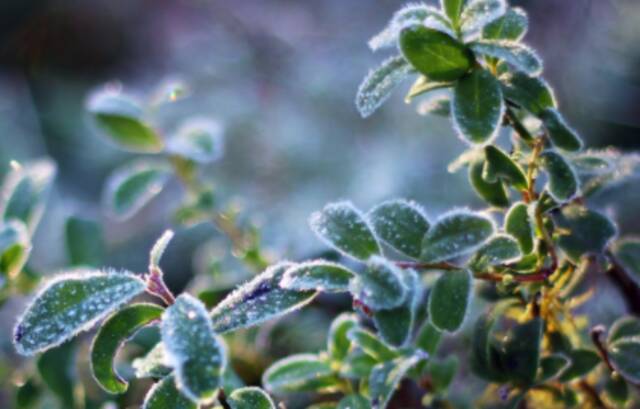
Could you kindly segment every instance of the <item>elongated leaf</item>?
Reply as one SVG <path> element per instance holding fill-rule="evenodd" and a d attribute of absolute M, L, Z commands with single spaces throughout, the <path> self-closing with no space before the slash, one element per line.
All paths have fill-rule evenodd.
<path fill-rule="evenodd" d="M 226 363 L 226 358 L 223 343 L 215 334 L 204 304 L 188 294 L 182 294 L 176 300 L 174 304 L 169 307 L 163 315 L 161 328 L 162 338 L 168 361 L 175 370 L 176 382 L 180 390 L 189 398 L 197 403 L 205 403 L 214 399 L 221 384 L 221 376 Z"/>
<path fill-rule="evenodd" d="M 493 182 L 486 181 L 483 177 L 484 160 L 478 159 L 472 162 L 469 166 L 469 179 L 473 188 L 483 200 L 494 206 L 502 208 L 508 207 L 509 203 L 508 193 L 502 180 L 496 180 Z"/>
<path fill-rule="evenodd" d="M 135 100 L 123 94 L 111 92 L 100 92 L 92 95 L 88 102 L 87 109 L 93 116 L 98 126 L 105 132 L 105 136 L 119 147 L 133 152 L 154 153 L 160 152 L 164 148 L 164 143 L 157 133 L 145 122 L 142 108 Z"/>
<path fill-rule="evenodd" d="M 488 24 L 494 21 L 500 17 L 506 12 L 507 6 L 505 0 L 470 0 L 467 4 L 463 11 L 460 19 L 462 31 L 467 35 L 471 35 L 476 31 L 481 29 Z"/>
<path fill-rule="evenodd" d="M 399 34 L 403 27 L 410 23 L 424 23 L 428 18 L 432 18 L 440 20 L 446 25 L 446 18 L 440 14 L 437 9 L 422 3 L 412 3 L 405 6 L 396 12 L 384 30 L 373 37 L 369 40 L 368 44 L 372 51 L 376 51 L 382 48 L 392 47 L 396 45 L 398 40 Z"/>
<path fill-rule="evenodd" d="M 640 336 L 640 319 L 632 316 L 627 316 L 618 319 L 614 323 L 609 330 L 609 334 L 607 340 L 607 344 L 612 344 L 617 341 L 623 338 L 636 337 Z"/>
<path fill-rule="evenodd" d="M 528 186 L 526 176 L 522 168 L 506 153 L 493 145 L 489 145 L 485 147 L 485 152 L 486 162 L 483 175 L 486 180 L 490 181 L 494 181 L 498 178 L 502 179 L 516 188 L 520 190 L 526 190 Z"/>
<path fill-rule="evenodd" d="M 169 141 L 167 145 L 167 151 L 171 153 L 196 162 L 204 164 L 210 163 L 222 157 L 224 149 L 223 136 L 223 127 L 219 122 L 208 118 L 201 118 L 197 117 L 189 119 L 182 123 L 174 135 Z"/>
<path fill-rule="evenodd" d="M 13 338 L 16 349 L 21 355 L 32 355 L 58 345 L 79 333 L 89 329 L 98 321 L 143 291 L 146 286 L 142 280 L 131 274 L 111 271 L 102 272 L 78 269 L 75 273 L 63 274 L 48 282 L 39 292 L 20 318 L 14 330 Z"/>
<path fill-rule="evenodd" d="M 444 271 L 434 285 L 430 293 L 428 306 L 430 322 L 440 330 L 450 332 L 455 332 L 461 327 L 466 316 L 469 304 L 471 300 L 473 279 L 470 272 L 466 270 Z"/>
<path fill-rule="evenodd" d="M 505 218 L 505 231 L 517 239 L 523 254 L 530 254 L 534 248 L 534 232 L 532 219 L 526 204 L 522 202 L 518 202 L 511 207 Z"/>
<path fill-rule="evenodd" d="M 328 245 L 334 248 L 344 254 L 359 260 L 366 260 L 373 255 L 380 254 L 380 247 L 377 238 L 363 214 L 349 202 L 338 202 L 326 205 L 323 210 L 312 214 L 310 218 L 310 225 L 315 234 Z"/>
<path fill-rule="evenodd" d="M 77 345 L 74 341 L 70 341 L 61 345 L 57 348 L 49 349 L 38 358 L 37 363 L 38 372 L 48 389 L 53 392 L 62 407 L 69 408 L 74 408 L 76 405 L 76 399 L 74 394 L 74 390 L 78 381 L 75 368 L 77 351 Z"/>
<path fill-rule="evenodd" d="M 405 59 L 418 71 L 433 81 L 453 81 L 463 76 L 472 66 L 473 57 L 464 45 L 449 35 L 435 29 L 428 28 L 420 24 L 416 24 L 405 27 L 400 33 L 400 48 Z"/>
<path fill-rule="evenodd" d="M 386 243 L 401 253 L 413 258 L 419 258 L 421 250 L 421 241 L 429 228 L 430 224 L 422 207 L 414 202 L 403 200 L 391 200 L 378 205 L 367 214 L 369 220 L 379 238 Z"/>
<path fill-rule="evenodd" d="M 575 172 L 567 160 L 561 155 L 553 151 L 545 151 L 540 156 L 542 165 L 547 173 L 548 177 L 548 183 L 547 188 L 553 199 L 559 202 L 565 202 L 571 200 L 578 192 L 578 179 Z"/>
<path fill-rule="evenodd" d="M 480 40 L 470 44 L 470 47 L 475 53 L 505 61 L 508 64 L 512 66 L 516 69 L 525 73 L 531 76 L 537 76 L 542 73 L 543 65 L 542 61 L 538 55 L 531 49 L 525 45 L 507 40 Z"/>
<path fill-rule="evenodd" d="M 98 332 L 94 340 L 91 350 L 91 367 L 94 377 L 98 383 L 105 391 L 115 394 L 124 393 L 128 387 L 128 383 L 118 375 L 114 367 L 113 362 L 119 349 L 124 342 L 131 337 L 141 328 L 160 318 L 164 309 L 154 304 L 135 304 L 119 311 L 107 319 Z"/>
<path fill-rule="evenodd" d="M 353 343 L 362 349 L 365 353 L 373 358 L 378 362 L 382 362 L 393 359 L 399 355 L 382 341 L 373 333 L 365 329 L 359 327 L 355 327 L 348 331 L 348 337 Z"/>
<path fill-rule="evenodd" d="M 540 372 L 538 378 L 538 383 L 543 383 L 556 378 L 571 365 L 570 358 L 563 354 L 559 353 L 544 357 L 540 359 Z"/>
<path fill-rule="evenodd" d="M 103 264 L 105 253 L 105 245 L 100 225 L 96 221 L 75 217 L 71 217 L 66 221 L 65 228 L 65 243 L 70 264 L 76 266 L 85 266 L 98 267 Z"/>
<path fill-rule="evenodd" d="M 522 254 L 518 241 L 510 235 L 503 234 L 499 234 L 492 237 L 491 240 L 476 253 L 470 263 L 470 264 L 475 271 L 485 271 L 490 266 L 501 264 L 508 264 L 516 261 L 521 258 Z"/>
<path fill-rule="evenodd" d="M 371 407 L 374 409 L 382 409 L 386 408 L 393 394 L 401 381 L 407 373 L 412 368 L 424 357 L 417 354 L 409 357 L 400 357 L 388 362 L 381 363 L 375 366 L 369 378 L 369 390 L 371 398 Z"/>
<path fill-rule="evenodd" d="M 518 41 L 522 39 L 528 30 L 528 18 L 526 13 L 523 9 L 516 7 L 512 8 L 509 8 L 504 15 L 485 26 L 482 32 L 482 38 L 496 40 L 505 40 Z"/>
<path fill-rule="evenodd" d="M 385 102 L 395 88 L 412 73 L 413 69 L 405 59 L 405 58 L 399 55 L 385 60 L 380 66 L 375 69 L 370 71 L 361 84 L 356 95 L 356 106 L 363 119 L 369 116 Z"/>
<path fill-rule="evenodd" d="M 600 356 L 594 351 L 587 349 L 576 349 L 569 352 L 568 356 L 571 362 L 569 367 L 562 372 L 558 378 L 560 382 L 567 382 L 573 379 L 584 376 L 593 370 L 601 361 Z"/>
<path fill-rule="evenodd" d="M 427 262 L 436 262 L 451 259 L 475 251 L 485 244 L 494 232 L 495 228 L 492 220 L 486 216 L 464 210 L 455 210 L 441 216 L 424 237 L 422 244 L 422 250 L 421 259 Z"/>
<path fill-rule="evenodd" d="M 374 323 L 380 335 L 385 342 L 396 347 L 402 346 L 408 341 L 413 329 L 418 298 L 417 295 L 420 294 L 420 281 L 415 271 L 411 270 L 404 270 L 402 275 L 403 281 L 407 289 L 407 294 L 403 303 L 397 307 L 390 309 L 374 311 L 373 316 Z"/>
<path fill-rule="evenodd" d="M 359 348 L 355 348 L 345 359 L 340 368 L 340 376 L 344 378 L 357 380 L 359 379 L 368 378 L 373 368 L 378 362 L 378 361 L 363 351 Z"/>
<path fill-rule="evenodd" d="M 262 390 L 256 387 L 245 387 L 243 388 L 237 389 L 230 394 L 227 401 L 231 409 L 277 409 L 271 398 Z"/>
<path fill-rule="evenodd" d="M 348 395 L 341 399 L 336 409 L 370 409 L 369 402 L 367 399 L 362 396 L 358 395 Z"/>
<path fill-rule="evenodd" d="M 0 281 L 3 281 L 2 278 L 14 278 L 19 274 L 26 263 L 32 248 L 28 230 L 26 226 L 21 221 L 13 220 L 8 222 L 0 223 Z"/>
<path fill-rule="evenodd" d="M 274 363 L 264 372 L 262 379 L 262 383 L 267 390 L 274 393 L 309 391 L 330 391 L 335 389 L 337 381 L 329 364 L 315 355 L 311 354 L 300 354 L 290 356 Z"/>
<path fill-rule="evenodd" d="M 353 278 L 355 273 L 339 264 L 323 260 L 315 260 L 294 265 L 286 270 L 280 283 L 280 286 L 286 289 L 301 291 L 305 291 L 314 290 L 328 292 L 345 292 L 349 291 L 349 282 Z"/>
<path fill-rule="evenodd" d="M 506 98 L 532 113 L 539 116 L 544 110 L 555 108 L 557 104 L 553 91 L 549 85 L 540 77 L 533 77 L 521 72 L 514 72 L 507 77 L 503 85 L 503 93 Z"/>
<path fill-rule="evenodd" d="M 600 254 L 607 246 L 609 242 L 617 233 L 617 228 L 608 218 L 595 211 L 587 209 L 578 205 L 574 205 L 564 207 L 556 219 L 557 224 L 562 228 L 568 230 L 571 234 L 559 236 L 558 244 L 566 254 L 572 261 L 577 262 L 584 254 Z"/>
<path fill-rule="evenodd" d="M 327 350 L 332 359 L 339 361 L 342 361 L 347 355 L 351 347 L 351 342 L 347 335 L 350 330 L 357 325 L 357 317 L 355 314 L 347 313 L 343 313 L 334 319 L 330 327 L 327 342 Z"/>
<path fill-rule="evenodd" d="M 174 236 L 174 232 L 170 230 L 166 230 L 158 240 L 154 244 L 150 252 L 149 261 L 149 265 L 154 268 L 158 268 L 162 257 L 169 243 Z"/>
<path fill-rule="evenodd" d="M 282 288 L 279 284 L 286 270 L 294 265 L 291 263 L 283 262 L 270 267 L 262 273 L 230 294 L 211 311 L 211 315 L 214 331 L 218 333 L 222 333 L 259 324 L 263 322 L 289 313 L 311 302 L 316 295 L 315 291 L 307 291 L 301 292 Z"/>
<path fill-rule="evenodd" d="M 576 131 L 569 126 L 559 112 L 553 108 L 549 108 L 540 112 L 540 118 L 543 122 L 547 130 L 552 143 L 558 148 L 568 151 L 577 151 L 582 148 L 583 144 Z"/>
<path fill-rule="evenodd" d="M 640 238 L 636 237 L 627 237 L 617 241 L 613 247 L 613 252 L 617 259 L 624 269 L 627 274 L 636 284 L 640 286 Z"/>
<path fill-rule="evenodd" d="M 465 0 L 440 0 L 440 4 L 441 8 L 446 14 L 453 23 L 456 25 L 460 17 Z"/>
<path fill-rule="evenodd" d="M 159 341 L 145 356 L 135 359 L 132 363 L 132 365 L 135 370 L 135 376 L 138 378 L 162 378 L 170 374 L 172 370 L 169 365 L 166 359 L 166 355 L 164 345 Z"/>
<path fill-rule="evenodd" d="M 142 409 L 165 409 L 169 408 L 174 409 L 197 409 L 198 405 L 185 396 L 176 386 L 175 380 L 173 375 L 169 375 L 158 382 L 148 391 L 143 404 Z"/>
<path fill-rule="evenodd" d="M 540 358 L 540 352 L 543 328 L 543 322 L 541 318 L 535 318 L 525 323 L 516 325 L 509 333 L 503 342 L 504 353 L 502 357 L 502 362 L 507 374 L 512 381 L 518 385 L 527 386 L 531 385 L 535 380 L 537 374 Z"/>
<path fill-rule="evenodd" d="M 462 139 L 474 144 L 484 144 L 490 142 L 497 134 L 505 108 L 500 85 L 496 78 L 490 73 L 483 69 L 475 69 L 468 75 L 459 80 L 455 87 L 452 105 L 454 126 Z"/>
<path fill-rule="evenodd" d="M 612 365 L 618 373 L 628 381 L 636 384 L 640 382 L 640 337 L 636 336 L 637 337 L 623 338 L 618 340 L 608 347 L 608 355 Z"/>
<path fill-rule="evenodd" d="M 405 299 L 407 293 L 407 289 L 403 281 L 402 274 L 399 268 L 387 260 L 377 256 L 370 258 L 367 264 L 367 268 L 361 272 L 351 281 L 350 290 L 354 297 L 373 310 L 388 309 L 399 306 Z"/>
<path fill-rule="evenodd" d="M 49 159 L 41 159 L 21 165 L 16 164 L 8 174 L 5 179 L 2 186 L 0 206 L 0 215 L 5 222 L 15 218 L 21 221 L 28 227 L 31 236 L 35 230 L 44 210 L 45 202 L 57 171 L 56 163 Z"/>

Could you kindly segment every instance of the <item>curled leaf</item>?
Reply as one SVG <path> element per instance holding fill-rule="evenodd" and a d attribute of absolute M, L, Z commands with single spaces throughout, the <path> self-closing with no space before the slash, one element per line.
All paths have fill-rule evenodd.
<path fill-rule="evenodd" d="M 363 118 L 368 117 L 384 103 L 391 94 L 391 93 L 413 70 L 403 56 L 395 56 L 386 60 L 377 68 L 370 71 L 361 84 L 356 95 L 356 107 Z"/>

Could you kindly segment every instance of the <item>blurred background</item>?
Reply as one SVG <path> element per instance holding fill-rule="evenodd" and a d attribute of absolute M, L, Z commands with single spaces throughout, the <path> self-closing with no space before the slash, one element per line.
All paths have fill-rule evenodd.
<path fill-rule="evenodd" d="M 89 93 L 107 83 L 140 96 L 152 94 L 169 81 L 187 83 L 188 97 L 163 106 L 156 115 L 157 126 L 164 132 L 172 132 L 182 118 L 195 115 L 216 118 L 226 126 L 226 155 L 208 170 L 223 198 L 239 203 L 261 228 L 263 243 L 278 258 L 301 259 L 324 250 L 306 226 L 308 215 L 330 201 L 349 199 L 364 210 L 387 198 L 404 197 L 423 203 L 432 218 L 451 206 L 479 206 L 466 181 L 466 173 L 449 174 L 445 167 L 466 147 L 454 135 L 447 119 L 417 116 L 414 107 L 404 104 L 401 90 L 378 113 L 363 121 L 352 104 L 361 78 L 387 54 L 372 54 L 365 44 L 404 2 L 388 0 L 334 0 L 312 1 L 274 0 L 131 0 L 127 1 L 3 0 L 0 4 L 0 175 L 6 174 L 10 160 L 26 161 L 45 156 L 53 158 L 59 167 L 54 191 L 36 236 L 30 266 L 46 275 L 64 268 L 63 223 L 68 216 L 75 215 L 100 220 L 108 249 L 105 264 L 142 272 L 146 266 L 148 249 L 163 230 L 174 226 L 172 214 L 180 200 L 180 185 L 172 185 L 132 220 L 121 224 L 109 218 L 101 207 L 104 182 L 114 168 L 132 158 L 99 137 L 88 120 L 84 104 Z M 545 78 L 554 86 L 562 111 L 591 147 L 615 146 L 632 151 L 640 146 L 640 3 L 636 0 L 515 0 L 510 3 L 525 8 L 531 20 L 527 40 L 545 60 Z M 198 270 L 207 269 L 211 258 L 225 259 L 225 240 L 208 225 L 179 230 L 165 262 L 170 286 L 180 292 Z M 13 354 L 9 334 L 24 299 L 14 299 L 0 308 L 0 408 L 11 407 L 12 365 L 23 365 Z M 307 326 L 287 338 L 287 347 L 265 346 L 268 360 L 290 351 L 322 348 L 329 317 L 325 309 L 311 309 L 300 321 Z M 618 201 L 616 206 L 598 203 L 618 219 L 624 232 L 640 231 L 640 220 L 635 216 L 640 190 L 633 183 L 608 192 L 606 201 Z M 596 306 L 603 322 L 621 312 L 612 289 L 612 303 Z M 329 300 L 330 308 L 344 308 L 344 300 Z M 236 277 L 247 277 L 239 266 Z"/>

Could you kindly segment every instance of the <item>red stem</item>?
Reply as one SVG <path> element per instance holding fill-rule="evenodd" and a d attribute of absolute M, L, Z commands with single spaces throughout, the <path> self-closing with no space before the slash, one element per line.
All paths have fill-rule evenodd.
<path fill-rule="evenodd" d="M 162 272 L 159 268 L 155 267 L 150 267 L 150 272 L 146 278 L 147 283 L 147 287 L 146 291 L 151 294 L 158 297 L 163 300 L 166 305 L 171 305 L 175 303 L 175 298 L 171 291 L 167 287 L 162 277 L 163 276 Z"/>

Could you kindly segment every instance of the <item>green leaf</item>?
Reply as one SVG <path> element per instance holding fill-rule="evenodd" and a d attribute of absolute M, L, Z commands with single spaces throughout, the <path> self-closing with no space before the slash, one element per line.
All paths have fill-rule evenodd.
<path fill-rule="evenodd" d="M 302 292 L 284 289 L 279 284 L 286 270 L 294 265 L 291 263 L 283 262 L 270 267 L 250 281 L 231 293 L 211 311 L 211 317 L 215 332 L 222 333 L 259 324 L 270 319 L 276 318 L 298 309 L 312 301 L 317 293 L 313 291 L 306 291 Z"/>
<path fill-rule="evenodd" d="M 465 8 L 464 8 L 460 19 L 462 31 L 466 35 L 471 35 L 473 32 L 481 29 L 488 24 L 494 21 L 506 13 L 507 6 L 505 0 L 469 0 Z"/>
<path fill-rule="evenodd" d="M 640 286 L 640 238 L 636 237 L 626 237 L 617 241 L 613 247 L 613 253 L 618 261 L 624 269 L 627 274 L 636 284 Z"/>
<path fill-rule="evenodd" d="M 409 357 L 400 357 L 388 362 L 381 363 L 375 366 L 369 378 L 369 390 L 371 398 L 371 407 L 375 409 L 385 409 L 398 386 L 400 382 L 405 376 L 418 362 L 424 358 L 422 355 L 417 354 Z"/>
<path fill-rule="evenodd" d="M 565 354 L 557 353 L 559 354 L 554 354 L 541 358 L 540 363 L 540 369 L 538 379 L 538 383 L 543 383 L 556 378 L 564 371 L 569 367 L 571 363 L 569 358 Z"/>
<path fill-rule="evenodd" d="M 141 328 L 159 319 L 164 310 L 159 306 L 152 304 L 135 304 L 122 309 L 111 316 L 103 323 L 94 340 L 91 350 L 91 367 L 94 378 L 105 391 L 114 394 L 124 393 L 128 387 L 128 383 L 120 377 L 114 368 L 114 360 L 121 346 Z"/>
<path fill-rule="evenodd" d="M 176 383 L 180 390 L 189 398 L 197 403 L 207 403 L 214 399 L 221 384 L 221 376 L 226 363 L 226 358 L 222 340 L 215 334 L 204 304 L 188 294 L 181 294 L 163 315 L 161 327 L 162 340 L 165 347 L 167 360 L 175 370 Z"/>
<path fill-rule="evenodd" d="M 507 190 L 501 180 L 496 180 L 493 182 L 486 181 L 483 177 L 483 170 L 485 161 L 482 159 L 476 159 L 469 166 L 469 179 L 473 188 L 480 197 L 491 205 L 502 208 L 509 206 L 509 199 Z"/>
<path fill-rule="evenodd" d="M 47 283 L 39 292 L 20 318 L 14 330 L 13 338 L 16 349 L 21 355 L 31 355 L 59 345 L 79 333 L 89 329 L 98 321 L 143 291 L 146 286 L 142 280 L 131 274 L 112 271 L 101 272 L 86 270 L 78 270 L 74 273 L 62 274 Z"/>
<path fill-rule="evenodd" d="M 71 341 L 49 350 L 45 352 L 38 358 L 37 363 L 38 372 L 47 388 L 54 393 L 54 394 L 63 408 L 72 408 L 76 407 L 76 399 L 74 395 L 74 390 L 78 381 L 75 368 L 77 352 L 77 346 L 75 342 Z"/>
<path fill-rule="evenodd" d="M 302 291 L 316 290 L 326 292 L 345 292 L 349 291 L 349 282 L 353 278 L 355 273 L 339 264 L 323 260 L 315 260 L 294 265 L 286 270 L 280 283 L 280 286 L 286 289 Z"/>
<path fill-rule="evenodd" d="M 417 347 L 431 355 L 435 354 L 439 345 L 442 336 L 442 332 L 431 323 L 427 321 L 423 325 L 416 337 L 415 343 Z"/>
<path fill-rule="evenodd" d="M 351 342 L 361 348 L 365 353 L 373 358 L 378 362 L 382 362 L 396 358 L 399 355 L 394 350 L 378 339 L 377 335 L 365 329 L 359 327 L 355 327 L 348 331 L 347 335 Z"/>
<path fill-rule="evenodd" d="M 633 316 L 628 316 L 617 319 L 611 327 L 607 339 L 607 344 L 612 344 L 617 341 L 623 338 L 634 337 L 640 336 L 640 319 Z"/>
<path fill-rule="evenodd" d="M 135 370 L 135 376 L 138 378 L 162 378 L 170 374 L 172 370 L 166 361 L 166 357 L 164 345 L 160 341 L 144 356 L 133 360 L 132 366 Z"/>
<path fill-rule="evenodd" d="M 532 49 L 525 45 L 508 40 L 479 40 L 468 45 L 475 53 L 501 60 L 512 66 L 517 70 L 521 71 L 531 76 L 537 76 L 541 74 L 543 69 L 543 64 L 541 59 Z"/>
<path fill-rule="evenodd" d="M 519 324 L 512 328 L 508 335 L 504 338 L 503 345 L 504 352 L 502 356 L 502 365 L 510 379 L 518 385 L 525 386 L 529 386 L 533 384 L 536 378 L 540 357 L 540 351 L 543 332 L 543 323 L 542 319 L 538 317 L 531 320 L 525 323 Z"/>
<path fill-rule="evenodd" d="M 412 3 L 406 5 L 395 13 L 385 29 L 370 39 L 368 44 L 372 51 L 376 51 L 383 48 L 393 47 L 397 44 L 400 31 L 404 27 L 410 23 L 425 23 L 427 19 L 432 20 L 440 21 L 442 25 L 447 25 L 446 18 L 435 8 L 422 3 Z"/>
<path fill-rule="evenodd" d="M 486 159 L 483 176 L 485 180 L 492 182 L 499 178 L 514 186 L 517 190 L 526 190 L 528 187 L 527 178 L 522 168 L 506 153 L 494 145 L 489 145 L 485 147 L 485 155 Z"/>
<path fill-rule="evenodd" d="M 223 126 L 217 121 L 207 118 L 191 118 L 182 123 L 167 145 L 167 151 L 172 154 L 202 164 L 207 164 L 213 162 L 222 157 L 224 148 L 223 139 Z"/>
<path fill-rule="evenodd" d="M 617 233 L 617 228 L 607 217 L 595 211 L 583 207 L 579 205 L 564 206 L 561 212 L 556 218 L 556 222 L 558 226 L 569 231 L 570 234 L 560 236 L 558 240 L 558 245 L 573 262 L 578 262 L 581 257 L 586 254 L 600 254 L 607 247 L 609 242 Z"/>
<path fill-rule="evenodd" d="M 388 260 L 378 256 L 373 256 L 367 263 L 367 268 L 362 271 L 351 281 L 350 290 L 354 297 L 373 310 L 388 309 L 397 307 L 404 301 L 407 294 L 407 289 L 403 281 L 403 276 L 401 270 Z"/>
<path fill-rule="evenodd" d="M 174 409 L 197 409 L 198 405 L 182 394 L 182 393 L 176 386 L 174 377 L 172 374 L 171 376 L 167 376 L 158 382 L 148 391 L 143 404 L 142 409 L 165 409 L 169 408 Z"/>
<path fill-rule="evenodd" d="M 171 174 L 170 169 L 167 164 L 162 162 L 145 160 L 144 159 L 135 161 L 117 169 L 108 179 L 104 197 L 107 208 L 112 215 L 121 221 L 129 218 L 135 214 L 158 194 L 162 191 Z"/>
<path fill-rule="evenodd" d="M 456 25 L 460 17 L 465 0 L 440 0 L 440 4 L 441 8 L 445 13 L 450 20 Z"/>
<path fill-rule="evenodd" d="M 623 338 L 616 341 L 612 344 L 608 346 L 608 354 L 610 362 L 616 371 L 623 377 L 630 382 L 636 384 L 640 383 L 640 336 Z"/>
<path fill-rule="evenodd" d="M 16 409 L 31 409 L 36 408 L 39 401 L 41 397 L 43 390 L 41 386 L 32 378 L 27 380 L 23 384 L 18 386 L 15 396 L 15 405 Z"/>
<path fill-rule="evenodd" d="M 553 91 L 549 85 L 540 77 L 533 77 L 521 72 L 514 72 L 505 78 L 502 89 L 505 97 L 526 110 L 536 115 L 540 115 L 544 111 L 548 109 L 555 108 L 557 104 Z"/>
<path fill-rule="evenodd" d="M 430 225 L 423 209 L 415 202 L 403 200 L 392 200 L 384 202 L 373 209 L 367 214 L 368 219 L 380 239 L 396 250 L 403 254 L 413 258 L 419 258 L 421 250 L 421 243 L 422 239 L 428 230 Z"/>
<path fill-rule="evenodd" d="M 486 313 L 480 316 L 475 324 L 472 338 L 473 342 L 470 357 L 470 366 L 472 371 L 478 376 L 491 382 L 502 383 L 506 381 L 506 373 L 502 370 L 500 360 L 500 354 L 493 342 L 492 332 L 495 321 L 495 313 Z"/>
<path fill-rule="evenodd" d="M 465 210 L 455 210 L 441 216 L 424 237 L 422 244 L 422 250 L 421 259 L 426 262 L 435 262 L 447 260 L 470 253 L 478 249 L 487 242 L 493 234 L 495 229 L 493 221 L 487 216 Z"/>
<path fill-rule="evenodd" d="M 560 149 L 568 151 L 578 151 L 582 148 L 583 144 L 576 131 L 569 126 L 559 112 L 553 108 L 549 108 L 539 113 L 539 116 L 548 132 L 550 138 L 553 145 Z"/>
<path fill-rule="evenodd" d="M 602 175 L 615 170 L 615 166 L 614 162 L 616 159 L 616 154 L 611 155 L 608 151 L 587 150 L 571 157 L 571 162 L 575 170 L 581 175 Z"/>
<path fill-rule="evenodd" d="M 15 164 L 4 180 L 1 193 L 2 201 L 0 201 L 0 213 L 4 222 L 16 219 L 23 221 L 32 236 L 41 218 L 44 208 L 45 202 L 57 171 L 56 165 L 51 159 L 40 159 L 23 165 Z"/>
<path fill-rule="evenodd" d="M 578 179 L 575 172 L 567 160 L 561 155 L 553 151 L 545 151 L 540 156 L 542 166 L 547 173 L 548 177 L 548 183 L 547 188 L 553 199 L 559 202 L 565 202 L 571 200 L 578 192 Z"/>
<path fill-rule="evenodd" d="M 513 8 L 509 8 L 504 15 L 485 26 L 482 32 L 482 38 L 494 40 L 505 40 L 520 41 L 526 33 L 528 29 L 528 18 L 526 12 L 520 8 L 517 7 Z"/>
<path fill-rule="evenodd" d="M 343 361 L 348 354 L 351 347 L 351 342 L 347 335 L 349 331 L 357 325 L 357 315 L 350 313 L 342 313 L 334 319 L 330 327 L 327 342 L 327 350 L 331 358 L 338 361 Z"/>
<path fill-rule="evenodd" d="M 362 396 L 358 395 L 348 395 L 341 399 L 336 409 L 370 409 L 369 401 Z"/>
<path fill-rule="evenodd" d="M 368 378 L 373 368 L 378 362 L 378 361 L 358 348 L 356 348 L 348 355 L 340 367 L 340 376 L 347 379 L 353 379 L 358 380 Z"/>
<path fill-rule="evenodd" d="M 144 121 L 142 108 L 135 100 L 123 94 L 111 92 L 102 92 L 94 94 L 90 99 L 87 108 L 100 128 L 105 132 L 105 136 L 119 147 L 128 151 L 144 153 L 157 153 L 163 150 L 164 144 L 159 135 Z"/>
<path fill-rule="evenodd" d="M 494 139 L 497 135 L 505 108 L 500 85 L 496 78 L 486 70 L 477 68 L 468 75 L 460 79 L 455 86 L 452 106 L 454 126 L 462 139 L 473 144 L 485 144 Z"/>
<path fill-rule="evenodd" d="M 257 387 L 245 387 L 243 388 L 237 389 L 230 394 L 227 401 L 231 409 L 277 409 L 271 398 L 261 389 Z"/>
<path fill-rule="evenodd" d="M 412 73 L 413 69 L 403 56 L 398 55 L 385 60 L 380 66 L 375 69 L 370 71 L 361 84 L 356 95 L 356 106 L 361 116 L 365 118 L 369 116 L 379 108 L 388 98 L 396 87 Z"/>
<path fill-rule="evenodd" d="M 166 230 L 158 240 L 154 244 L 150 252 L 149 260 L 149 264 L 151 268 L 159 268 L 160 261 L 168 245 L 174 236 L 174 232 L 170 230 Z"/>
<path fill-rule="evenodd" d="M 504 234 L 499 234 L 492 237 L 490 241 L 477 252 L 469 263 L 475 271 L 485 271 L 488 267 L 496 265 L 513 263 L 521 258 L 522 254 L 519 243 L 512 236 Z"/>
<path fill-rule="evenodd" d="M 312 214 L 310 218 L 310 225 L 315 234 L 328 245 L 340 252 L 346 255 L 359 260 L 366 260 L 373 255 L 380 254 L 381 250 L 377 238 L 369 225 L 364 215 L 349 202 L 337 202 L 326 205 L 323 210 Z"/>
<path fill-rule="evenodd" d="M 568 382 L 576 378 L 585 376 L 595 368 L 601 361 L 600 356 L 594 351 L 587 349 L 576 349 L 569 352 L 569 358 L 571 362 L 570 366 L 564 371 L 562 373 L 558 379 L 561 382 Z"/>
<path fill-rule="evenodd" d="M 450 332 L 455 332 L 461 327 L 465 318 L 471 300 L 472 292 L 473 277 L 469 271 L 465 270 L 444 271 L 434 285 L 431 291 L 428 304 L 430 321 L 440 330 Z"/>
<path fill-rule="evenodd" d="M 105 244 L 103 238 L 101 226 L 96 221 L 74 217 L 69 217 L 66 222 L 65 227 L 65 243 L 70 264 L 74 266 L 84 266 L 99 267 L 103 263 L 105 255 Z"/>
<path fill-rule="evenodd" d="M 428 362 L 427 371 L 430 376 L 433 389 L 435 393 L 440 394 L 444 393 L 446 391 L 453 380 L 459 366 L 459 362 L 458 357 L 454 355 L 450 355 L 445 360 L 438 360 L 432 359 Z"/>
<path fill-rule="evenodd" d="M 420 24 L 414 24 L 403 28 L 400 34 L 400 48 L 406 60 L 418 71 L 433 81 L 453 81 L 463 76 L 471 68 L 474 58 L 464 45 L 444 32 L 433 29 Z"/>
<path fill-rule="evenodd" d="M 397 347 L 401 346 L 408 342 L 410 335 L 412 334 L 417 304 L 417 295 L 420 294 L 420 281 L 415 270 L 404 270 L 402 273 L 403 277 L 403 281 L 407 289 L 407 294 L 403 303 L 397 307 L 390 309 L 379 310 L 373 312 L 373 320 L 376 328 L 379 334 L 384 341 L 389 344 Z"/>
<path fill-rule="evenodd" d="M 622 406 L 628 401 L 629 397 L 629 390 L 628 385 L 624 378 L 618 374 L 614 376 L 609 375 L 607 380 L 605 384 L 605 390 L 608 398 L 614 402 Z"/>
<path fill-rule="evenodd" d="M 521 201 L 513 205 L 508 212 L 505 218 L 505 231 L 517 239 L 523 254 L 530 254 L 534 248 L 534 233 L 532 219 L 527 205 Z"/>
<path fill-rule="evenodd" d="M 296 354 L 278 361 L 271 365 L 264 373 L 262 379 L 262 383 L 267 390 L 273 393 L 282 393 L 308 391 L 322 391 L 329 392 L 335 390 L 337 384 L 337 380 L 329 364 L 315 355 L 311 354 Z"/>
<path fill-rule="evenodd" d="M 8 222 L 0 223 L 0 281 L 3 281 L 2 278 L 15 278 L 21 272 L 27 261 L 32 248 L 28 230 L 22 221 L 14 220 Z"/>

